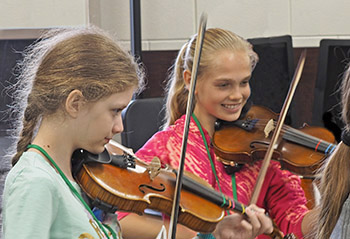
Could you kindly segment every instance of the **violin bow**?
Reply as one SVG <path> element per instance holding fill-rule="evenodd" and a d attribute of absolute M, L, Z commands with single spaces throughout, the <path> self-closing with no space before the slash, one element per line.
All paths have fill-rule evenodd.
<path fill-rule="evenodd" d="M 279 117 L 269 146 L 264 158 L 255 186 L 251 199 L 250 204 L 256 204 L 261 190 L 262 185 L 264 181 L 267 170 L 271 160 L 275 145 L 279 136 L 282 127 L 290 105 L 293 96 L 300 79 L 304 65 L 306 57 L 306 48 L 301 54 L 299 61 L 297 66 L 287 95 L 285 100 Z"/>
<path fill-rule="evenodd" d="M 206 28 L 207 18 L 207 14 L 203 12 L 200 18 L 199 30 L 197 36 L 192 69 L 191 80 L 190 84 L 189 95 L 187 103 L 185 123 L 182 143 L 181 154 L 178 171 L 176 179 L 176 183 L 175 187 L 173 204 L 172 207 L 172 211 L 170 219 L 169 231 L 168 236 L 169 239 L 175 238 L 176 234 L 176 229 L 179 211 L 180 192 L 181 192 L 184 167 L 187 143 L 189 128 L 190 119 L 193 111 L 193 102 L 194 94 L 197 78 L 197 72 L 199 65 L 202 46 Z"/>

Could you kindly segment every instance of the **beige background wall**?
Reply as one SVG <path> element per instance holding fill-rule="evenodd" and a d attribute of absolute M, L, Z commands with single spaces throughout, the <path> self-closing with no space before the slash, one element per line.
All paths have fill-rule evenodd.
<path fill-rule="evenodd" d="M 23 0 L 0 0 L 0 29 L 11 29 L 34 28 L 47 28 L 55 26 L 70 25 L 80 25 L 88 23 L 88 0 L 29 0 L 31 1 Z"/>
<path fill-rule="evenodd" d="M 141 0 L 141 13 L 143 50 L 169 50 L 178 49 L 186 39 L 197 31 L 198 19 L 204 10 L 208 15 L 208 27 L 220 27 L 229 29 L 246 38 L 283 35 L 288 34 L 293 35 L 293 46 L 298 47 L 317 47 L 321 38 L 350 38 L 350 18 L 348 13 L 350 9 L 350 2 L 343 0 L 262 0 L 146 0 Z M 129 46 L 130 33 L 129 0 L 0 0 L 0 38 L 15 36 L 20 38 L 22 34 L 18 33 L 18 29 L 48 28 L 56 26 L 81 25 L 92 23 L 117 34 L 118 38 L 127 46 Z M 35 30 L 22 31 L 23 34 L 37 34 Z"/>

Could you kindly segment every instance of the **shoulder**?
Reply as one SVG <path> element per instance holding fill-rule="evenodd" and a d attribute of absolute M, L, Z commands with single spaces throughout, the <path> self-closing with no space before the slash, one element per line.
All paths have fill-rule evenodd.
<path fill-rule="evenodd" d="M 174 123 L 174 124 L 167 127 L 163 130 L 156 132 L 146 143 L 146 145 L 158 144 L 159 145 L 165 144 L 172 140 L 173 140 L 181 136 L 182 136 L 183 129 L 185 121 L 184 116 L 183 116 Z"/>
<path fill-rule="evenodd" d="M 163 130 L 156 133 L 136 152 L 136 155 L 147 162 L 151 161 L 156 155 L 164 164 L 169 164 L 169 155 L 178 149 L 179 145 L 181 145 L 183 130 L 184 121 L 181 118 L 174 123 L 174 124 L 169 126 Z"/>
<path fill-rule="evenodd" d="M 55 171 L 42 157 L 42 156 L 34 152 L 25 152 L 22 156 L 18 162 L 10 171 L 7 176 L 5 184 L 5 193 L 10 194 L 17 190 L 20 190 L 24 192 L 28 190 L 32 192 L 36 190 L 49 190 L 54 187 L 55 183 L 54 182 Z"/>
<path fill-rule="evenodd" d="M 348 219 L 350 216 L 350 196 L 349 196 L 344 203 L 342 207 L 341 213 L 333 230 L 332 234 L 332 238 L 347 238 L 349 237 L 344 237 L 343 233 L 350 230 L 350 223 Z"/>

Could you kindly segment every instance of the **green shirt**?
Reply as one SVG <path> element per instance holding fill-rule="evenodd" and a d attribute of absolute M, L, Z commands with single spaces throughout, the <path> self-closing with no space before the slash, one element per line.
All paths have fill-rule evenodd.
<path fill-rule="evenodd" d="M 102 232 L 92 217 L 79 200 L 72 193 L 61 177 L 41 155 L 35 152 L 25 152 L 21 157 L 17 164 L 13 167 L 7 176 L 4 189 L 3 208 L 3 236 L 7 239 L 24 239 L 28 238 L 33 239 L 39 239 L 43 238 L 47 239 L 88 238 L 105 238 Z M 73 186 L 81 193 L 80 187 L 74 182 L 72 182 Z"/>

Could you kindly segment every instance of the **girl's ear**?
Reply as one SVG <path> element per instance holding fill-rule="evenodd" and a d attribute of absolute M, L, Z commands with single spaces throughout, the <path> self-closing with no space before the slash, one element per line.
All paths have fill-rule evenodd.
<path fill-rule="evenodd" d="M 183 74 L 184 81 L 185 87 L 185 89 L 189 90 L 190 89 L 191 77 L 191 72 L 189 70 L 185 70 Z M 198 93 L 197 88 L 195 88 L 194 93 L 196 96 Z"/>
<path fill-rule="evenodd" d="M 191 72 L 189 70 L 185 70 L 183 73 L 183 76 L 185 87 L 187 90 L 190 88 L 191 76 Z"/>
<path fill-rule="evenodd" d="M 86 102 L 85 98 L 80 90 L 74 90 L 70 92 L 70 93 L 67 97 L 65 103 L 65 107 L 66 111 L 71 117 L 76 118 L 78 115 L 79 111 L 81 111 Z"/>

